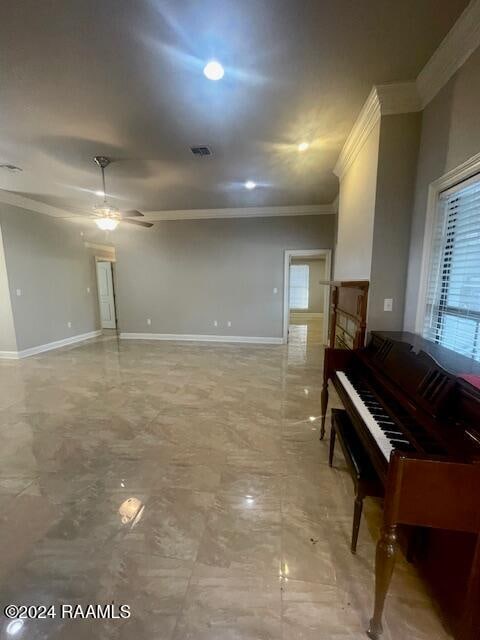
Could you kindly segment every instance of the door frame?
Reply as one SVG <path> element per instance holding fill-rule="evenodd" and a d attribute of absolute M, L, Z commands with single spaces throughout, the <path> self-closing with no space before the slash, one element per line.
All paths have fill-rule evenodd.
<path fill-rule="evenodd" d="M 118 317 L 116 295 L 115 271 L 114 266 L 116 264 L 116 260 L 112 257 L 107 257 L 94 255 L 95 263 L 95 272 L 97 295 L 97 303 L 99 311 L 100 326 L 101 324 L 101 317 L 100 298 L 98 288 L 98 281 L 97 262 L 109 262 L 110 264 L 112 280 L 113 298 L 115 318 L 115 329 L 113 329 L 118 331 Z M 103 327 L 99 327 L 103 330 Z"/>
<path fill-rule="evenodd" d="M 309 250 L 303 249 L 296 249 L 294 250 L 285 250 L 284 261 L 284 280 L 283 303 L 283 341 L 286 345 L 288 341 L 289 315 L 290 315 L 289 302 L 290 274 L 290 263 L 292 257 L 299 258 L 306 258 L 325 257 L 325 280 L 331 280 L 331 267 L 332 249 L 313 249 Z M 328 344 L 329 315 L 328 311 L 330 294 L 329 287 L 325 285 L 324 300 L 323 329 L 323 340 L 324 344 Z"/>

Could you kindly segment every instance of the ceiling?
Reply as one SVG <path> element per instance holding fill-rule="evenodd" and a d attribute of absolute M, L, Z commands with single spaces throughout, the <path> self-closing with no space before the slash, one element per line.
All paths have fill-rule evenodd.
<path fill-rule="evenodd" d="M 0 163 L 19 165 L 21 173 L 0 172 L 0 187 L 70 211 L 89 210 L 98 199 L 93 192 L 101 188 L 100 177 L 91 157 L 100 153 L 116 160 L 107 170 L 107 191 L 116 207 L 162 210 L 301 205 L 331 203 L 339 189 L 332 168 L 372 84 L 414 79 L 467 4 L 467 0 L 64 0 L 23 0 L 0 5 Z M 207 81 L 201 70 L 208 59 L 217 57 L 227 69 L 223 81 Z M 207 144 L 214 154 L 208 159 L 194 158 L 188 147 Z M 246 179 L 256 180 L 258 187 L 250 192 L 242 187 Z M 302 155 L 296 148 L 299 142 L 310 141 L 310 149 Z"/>

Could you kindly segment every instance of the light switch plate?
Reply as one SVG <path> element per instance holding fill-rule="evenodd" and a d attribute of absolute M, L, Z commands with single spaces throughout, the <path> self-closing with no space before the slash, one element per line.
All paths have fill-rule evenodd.
<path fill-rule="evenodd" d="M 384 311 L 387 312 L 391 312 L 393 309 L 393 299 L 391 298 L 388 298 L 384 299 Z"/>
<path fill-rule="evenodd" d="M 16 294 L 19 298 L 22 294 L 22 290 L 18 288 L 16 290 Z"/>

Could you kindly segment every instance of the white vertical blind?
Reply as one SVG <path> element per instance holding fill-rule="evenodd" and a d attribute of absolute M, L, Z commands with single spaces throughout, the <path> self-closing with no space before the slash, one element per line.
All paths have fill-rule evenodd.
<path fill-rule="evenodd" d="M 480 361 L 480 175 L 476 178 L 447 191 L 440 196 L 434 230 L 427 293 L 424 336 L 428 339 Z"/>
<path fill-rule="evenodd" d="M 306 265 L 290 265 L 290 283 L 289 306 L 290 309 L 304 310 L 308 309 L 309 301 L 309 266 L 305 264 Z"/>

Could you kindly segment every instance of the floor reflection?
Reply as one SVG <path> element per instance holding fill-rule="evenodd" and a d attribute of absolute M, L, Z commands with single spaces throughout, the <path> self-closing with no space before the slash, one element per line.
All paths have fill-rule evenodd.
<path fill-rule="evenodd" d="M 291 325 L 289 345 L 281 346 L 119 341 L 113 336 L 17 362 L 0 362 L 0 520 L 0 603 L 53 604 L 123 603 L 132 606 L 129 620 L 30 620 L 24 625 L 3 616 L 0 620 L 0 638 L 81 640 L 94 638 L 178 640 L 218 640 L 363 638 L 372 607 L 375 540 L 381 519 L 379 504 L 367 498 L 356 557 L 349 550 L 354 493 L 339 453 L 333 470 L 327 464 L 328 441 L 318 442 L 323 353 L 322 330 L 317 321 Z M 400 559 L 387 605 L 385 639 L 448 638 L 413 567 Z M 332 406 L 339 404 L 332 393 Z"/>

